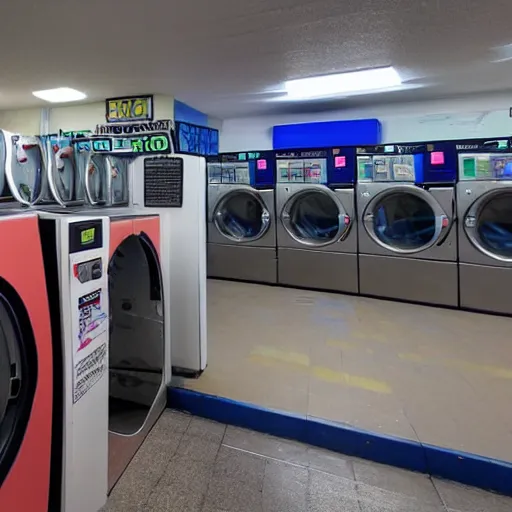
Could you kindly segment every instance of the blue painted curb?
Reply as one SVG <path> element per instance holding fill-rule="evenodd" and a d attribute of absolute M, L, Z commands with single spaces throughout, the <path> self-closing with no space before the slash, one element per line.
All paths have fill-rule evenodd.
<path fill-rule="evenodd" d="M 469 454 L 392 436 L 388 436 L 355 428 L 346 424 L 333 422 L 309 416 L 268 409 L 259 406 L 176 387 L 168 387 L 168 407 L 189 412 L 195 415 L 231 425 L 247 428 L 267 434 L 294 440 L 348 455 L 357 457 L 410 470 L 424 473 L 507 495 L 512 497 L 512 463 Z"/>

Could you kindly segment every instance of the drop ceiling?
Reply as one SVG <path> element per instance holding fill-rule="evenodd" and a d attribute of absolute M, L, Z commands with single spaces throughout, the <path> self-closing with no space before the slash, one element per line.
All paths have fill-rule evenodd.
<path fill-rule="evenodd" d="M 89 100 L 100 100 L 110 96 L 140 93 L 170 94 L 208 114 L 220 118 L 286 112 L 432 99 L 512 89 L 512 55 L 510 23 L 512 8 L 510 0 L 276 0 L 81 0 L 33 2 L 23 0 L 9 3 L 0 17 L 0 47 L 4 50 L 0 60 L 0 110 L 44 105 L 30 91 L 66 86 L 86 92 Z M 389 65 L 397 69 L 408 86 L 402 91 L 301 104 L 279 101 L 284 80 Z"/>

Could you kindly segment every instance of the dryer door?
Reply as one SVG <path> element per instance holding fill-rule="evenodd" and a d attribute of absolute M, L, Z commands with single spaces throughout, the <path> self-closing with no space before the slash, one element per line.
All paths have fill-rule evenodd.
<path fill-rule="evenodd" d="M 214 209 L 213 218 L 214 223 L 219 232 L 229 240 L 236 242 L 252 242 L 260 239 L 266 234 L 270 227 L 271 216 L 269 211 L 257 190 L 248 187 L 246 188 L 236 188 L 225 195 L 221 198 Z"/>
<path fill-rule="evenodd" d="M 474 202 L 465 215 L 463 221 L 466 234 L 475 247 L 484 254 L 496 260 L 503 262 L 512 262 L 512 186 L 489 191 Z"/>
<path fill-rule="evenodd" d="M 85 187 L 87 199 L 90 204 L 94 206 L 101 206 L 107 204 L 109 193 L 109 181 L 108 174 L 110 171 L 110 166 L 106 156 L 101 154 L 90 154 L 86 167 L 85 180 Z"/>
<path fill-rule="evenodd" d="M 43 197 L 48 193 L 46 178 L 46 151 L 40 138 L 33 136 L 28 137 L 26 136 L 9 134 L 5 132 L 5 142 L 8 149 L 6 152 L 6 176 L 9 187 L 14 198 L 23 205 L 33 205 L 47 198 Z"/>
<path fill-rule="evenodd" d="M 412 185 L 404 185 L 402 186 L 391 186 L 374 197 L 368 204 L 363 214 L 363 222 L 368 235 L 379 245 L 393 252 L 401 254 L 411 254 L 420 252 L 442 242 L 448 234 L 451 222 L 450 218 L 436 200 L 428 191 Z"/>
<path fill-rule="evenodd" d="M 281 215 L 282 222 L 288 234 L 296 241 L 306 246 L 313 247 L 323 247 L 344 239 L 350 230 L 351 220 L 341 203 L 331 191 L 324 186 L 312 188 L 307 187 L 291 196 L 284 206 Z"/>
<path fill-rule="evenodd" d="M 16 310 L 18 297 L 5 282 L 0 279 L 0 487 L 15 460 L 24 438 L 26 428 L 32 405 L 37 377 L 37 364 L 30 364 L 38 360 L 33 350 L 33 344 L 25 345 Z"/>

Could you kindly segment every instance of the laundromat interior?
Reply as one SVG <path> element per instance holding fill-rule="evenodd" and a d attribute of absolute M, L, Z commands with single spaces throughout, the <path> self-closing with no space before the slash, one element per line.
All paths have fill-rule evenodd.
<path fill-rule="evenodd" d="M 512 512 L 512 43 L 509 27 L 512 5 L 504 0 L 358 0 L 195 1 L 187 3 L 86 2 L 71 4 L 56 0 L 48 4 L 12 4 L 2 16 L 3 73 L 0 78 L 0 512 L 289 512 Z"/>

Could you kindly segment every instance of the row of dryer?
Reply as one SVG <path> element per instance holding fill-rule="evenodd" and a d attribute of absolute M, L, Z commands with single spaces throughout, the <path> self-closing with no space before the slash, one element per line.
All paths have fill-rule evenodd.
<path fill-rule="evenodd" d="M 206 281 L 205 164 L 203 158 L 172 154 L 172 134 L 155 134 L 160 142 L 139 156 L 127 138 L 98 136 L 74 141 L 64 137 L 27 137 L 0 131 L 0 294 L 0 510 L 97 512 L 165 407 L 173 366 L 199 373 L 206 365 Z"/>
<path fill-rule="evenodd" d="M 512 284 L 512 150 L 509 138 L 384 145 L 369 147 L 224 154 L 208 162 L 208 276 L 349 293 L 508 314 L 512 314 L 508 291 Z"/>

